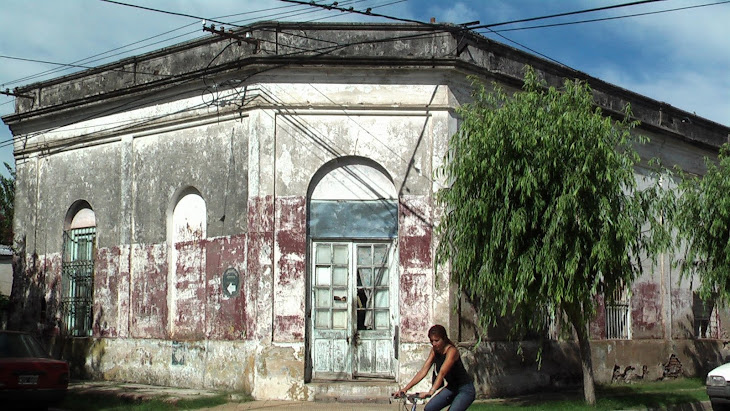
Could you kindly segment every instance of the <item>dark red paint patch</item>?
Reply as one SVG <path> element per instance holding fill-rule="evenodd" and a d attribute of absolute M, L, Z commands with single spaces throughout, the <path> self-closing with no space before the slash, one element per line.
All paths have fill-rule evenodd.
<path fill-rule="evenodd" d="M 403 236 L 399 238 L 399 246 L 400 262 L 402 266 L 410 268 L 429 268 L 433 266 L 433 261 L 431 247 L 432 241 L 430 228 L 426 235 L 418 237 L 413 237 Z"/>
<path fill-rule="evenodd" d="M 590 338 L 595 339 L 606 339 L 606 324 L 605 301 L 603 295 L 596 295 L 596 314 L 594 320 L 589 323 L 589 330 Z"/>
<path fill-rule="evenodd" d="M 279 199 L 277 205 L 279 220 L 279 226 L 276 233 L 276 240 L 281 256 L 278 262 L 279 274 L 276 282 L 280 285 L 287 285 L 303 279 L 305 274 L 306 266 L 306 199 L 302 197 L 288 197 Z"/>
<path fill-rule="evenodd" d="M 305 321 L 303 312 L 301 316 L 276 316 L 275 321 L 275 336 L 274 334 L 275 341 L 284 342 L 301 342 L 304 338 Z"/>
<path fill-rule="evenodd" d="M 95 293 L 93 315 L 93 335 L 96 337 L 116 337 L 118 334 L 116 326 L 118 322 L 119 294 L 119 266 L 121 253 L 119 247 L 111 248 L 98 248 L 95 260 L 94 287 Z"/>
<path fill-rule="evenodd" d="M 243 235 L 226 238 L 218 238 L 207 242 L 206 249 L 207 300 L 207 318 L 208 338 L 224 340 L 237 340 L 245 338 L 250 334 L 247 324 L 253 322 L 248 319 L 248 303 L 251 299 L 250 279 L 247 275 L 246 258 L 246 247 L 247 237 Z M 237 295 L 229 298 L 225 297 L 222 287 L 222 275 L 229 267 L 237 270 L 239 274 L 239 289 Z"/>
<path fill-rule="evenodd" d="M 150 245 L 132 251 L 135 262 L 135 267 L 132 272 L 131 287 L 131 300 L 130 333 L 133 338 L 156 338 L 163 339 L 167 337 L 167 276 L 168 268 L 165 247 Z"/>
<path fill-rule="evenodd" d="M 274 207 L 273 196 L 269 195 L 265 196 L 253 196 L 249 198 L 248 205 L 248 232 L 273 232 L 274 228 Z"/>
<path fill-rule="evenodd" d="M 274 268 L 273 263 L 274 257 L 273 253 L 274 247 L 274 234 L 269 232 L 250 232 L 248 236 L 248 241 L 247 270 L 244 281 L 248 284 L 251 295 L 250 303 L 254 306 L 261 301 L 271 301 L 273 298 L 271 287 L 264 287 L 264 289 L 259 289 L 259 285 L 263 277 L 267 276 L 271 278 Z M 246 329 L 255 331 L 248 336 L 253 339 L 260 339 L 271 335 L 271 321 L 267 321 L 263 323 L 259 324 L 253 315 L 248 317 L 246 325 Z"/>
<path fill-rule="evenodd" d="M 662 305 L 660 288 L 658 284 L 645 282 L 641 283 L 636 283 L 633 288 L 633 294 L 631 300 L 632 332 L 632 336 L 637 339 L 660 339 L 664 337 L 664 330 Z"/>
<path fill-rule="evenodd" d="M 175 300 L 176 311 L 173 318 L 174 328 L 172 337 L 178 339 L 202 339 L 205 335 L 205 317 L 200 307 L 206 307 L 205 267 L 203 261 L 205 254 L 205 245 L 207 241 L 195 241 L 176 243 L 177 256 L 175 278 L 176 295 Z"/>
<path fill-rule="evenodd" d="M 400 305 L 401 325 L 401 341 L 406 342 L 421 341 L 423 338 L 422 334 L 426 332 L 428 328 L 429 315 L 430 289 L 425 274 L 411 273 L 404 271 L 401 276 L 400 293 L 400 300 L 403 303 Z M 447 306 L 443 309 L 449 309 Z"/>

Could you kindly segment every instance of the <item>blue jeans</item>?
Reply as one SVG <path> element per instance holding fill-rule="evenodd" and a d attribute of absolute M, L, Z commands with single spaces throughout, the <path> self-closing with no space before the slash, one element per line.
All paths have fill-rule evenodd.
<path fill-rule="evenodd" d="M 429 400 L 425 407 L 425 411 L 438 411 L 450 405 L 449 411 L 462 411 L 467 409 L 475 399 L 475 386 L 472 383 L 464 384 L 452 391 L 448 386 L 444 388 L 436 395 Z"/>

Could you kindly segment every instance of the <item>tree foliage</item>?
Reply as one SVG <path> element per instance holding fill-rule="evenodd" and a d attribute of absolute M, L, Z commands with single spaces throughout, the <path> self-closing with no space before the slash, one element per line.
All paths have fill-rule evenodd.
<path fill-rule="evenodd" d="M 7 177 L 0 175 L 0 244 L 9 245 L 13 244 L 13 228 L 14 205 L 15 183 L 15 173 L 9 164 L 5 163 L 4 164 L 10 176 Z"/>
<path fill-rule="evenodd" d="M 678 206 L 674 220 L 679 239 L 683 240 L 685 254 L 680 263 L 683 276 L 697 274 L 701 280 L 699 291 L 704 300 L 718 299 L 730 304 L 730 146 L 726 144 L 721 147 L 716 162 L 705 158 L 706 172 L 703 177 L 687 175 L 683 172 L 679 189 Z"/>
<path fill-rule="evenodd" d="M 490 94 L 483 84 L 475 81 L 474 101 L 458 110 L 462 121 L 457 134 L 450 141 L 442 172 L 449 186 L 438 193 L 437 199 L 446 212 L 437 229 L 440 241 L 436 256 L 440 264 L 449 264 L 452 278 L 474 303 L 483 329 L 495 325 L 499 318 L 521 316 L 532 330 L 544 329 L 548 318 L 562 319 L 574 328 L 578 336 L 584 363 L 584 383 L 594 389 L 588 342 L 587 325 L 594 314 L 597 294 L 612 295 L 614 290 L 629 284 L 642 270 L 639 256 L 650 255 L 669 239 L 666 233 L 652 237 L 648 234 L 663 227 L 655 213 L 660 192 L 657 184 L 640 191 L 634 172 L 640 159 L 633 146 L 645 140 L 632 134 L 631 110 L 627 106 L 620 121 L 614 121 L 595 108 L 591 89 L 587 84 L 566 80 L 563 89 L 547 88 L 530 68 L 525 75 L 523 91 L 510 96 L 497 86 Z M 594 393 L 586 391 L 586 401 L 595 402 Z M 518 330 L 520 321 L 510 321 L 512 331 Z"/>

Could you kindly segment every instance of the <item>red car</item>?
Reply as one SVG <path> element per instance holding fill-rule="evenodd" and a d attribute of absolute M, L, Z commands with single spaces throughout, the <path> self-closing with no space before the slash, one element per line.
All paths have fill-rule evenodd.
<path fill-rule="evenodd" d="M 0 334 L 0 403 L 32 406 L 48 406 L 62 401 L 67 392 L 69 380 L 69 367 L 67 362 L 53 359 L 44 351 L 38 340 L 28 333 L 2 330 Z"/>

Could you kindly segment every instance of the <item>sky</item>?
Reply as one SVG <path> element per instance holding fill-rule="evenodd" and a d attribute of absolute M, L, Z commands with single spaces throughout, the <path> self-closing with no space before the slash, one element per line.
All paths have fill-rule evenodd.
<path fill-rule="evenodd" d="M 477 31 L 489 38 L 563 64 L 592 76 L 730 127 L 730 0 L 661 0 L 653 2 L 570 16 L 503 25 Z M 243 25 L 265 20 L 310 21 L 394 21 L 273 0 L 119 0 L 128 6 L 102 0 L 3 0 L 0 4 L 0 91 L 62 76 L 83 69 L 59 65 L 68 64 L 92 67 L 212 34 L 202 31 L 202 17 Z M 339 5 L 363 11 L 370 7 L 373 12 L 397 18 L 427 22 L 433 17 L 438 22 L 463 23 L 477 21 L 484 25 L 636 2 L 627 0 L 339 0 Z M 8 127 L 0 122 L 0 161 L 13 165 L 12 136 Z M 14 111 L 14 98 L 0 94 L 0 117 Z M 142 9 L 130 4 L 188 15 L 183 16 Z M 317 0 L 321 4 L 332 4 L 335 0 Z M 0 165 L 0 173 L 7 175 L 6 168 Z"/>

